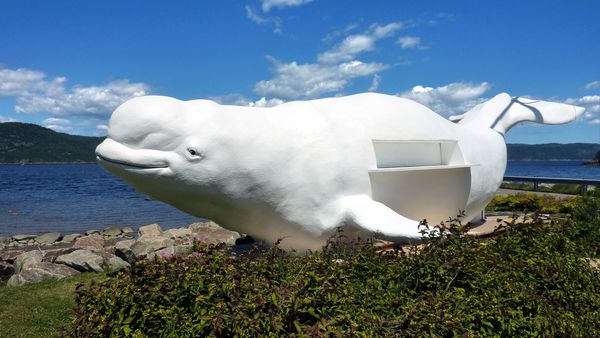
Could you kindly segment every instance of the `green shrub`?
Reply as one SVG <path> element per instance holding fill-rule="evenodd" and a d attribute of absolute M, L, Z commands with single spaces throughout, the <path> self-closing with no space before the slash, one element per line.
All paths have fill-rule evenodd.
<path fill-rule="evenodd" d="M 575 197 L 563 199 L 558 199 L 552 196 L 529 193 L 517 193 L 519 194 L 500 195 L 496 195 L 488 205 L 485 210 L 492 211 L 527 212 L 536 212 L 553 214 L 558 213 L 572 213 L 575 207 L 580 200 L 580 197 Z"/>
<path fill-rule="evenodd" d="M 596 189 L 592 191 L 578 203 L 574 207 L 572 212 L 573 216 L 572 225 L 573 229 L 571 233 L 573 239 L 577 241 L 594 255 L 596 256 L 600 256 L 600 189 Z"/>
<path fill-rule="evenodd" d="M 465 235 L 460 222 L 452 221 L 429 232 L 425 227 L 422 245 L 405 250 L 398 249 L 378 251 L 371 241 L 349 243 L 342 232 L 333 237 L 321 251 L 304 255 L 289 254 L 275 247 L 268 249 L 256 248 L 246 254 L 234 255 L 221 246 L 202 247 L 189 257 L 168 257 L 142 262 L 108 280 L 77 289 L 77 318 L 64 330 L 67 336 L 304 336 L 369 337 L 414 336 L 595 336 L 600 329 L 600 273 L 581 259 L 577 239 L 569 222 L 543 223 L 537 219 L 515 223 L 486 240 Z"/>

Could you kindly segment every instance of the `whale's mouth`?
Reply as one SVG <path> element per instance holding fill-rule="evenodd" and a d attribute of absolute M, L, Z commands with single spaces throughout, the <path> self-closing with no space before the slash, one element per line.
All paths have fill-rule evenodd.
<path fill-rule="evenodd" d="M 111 159 L 96 153 L 96 158 L 98 162 L 104 162 L 110 164 L 119 166 L 123 166 L 135 169 L 156 169 L 167 168 L 169 167 L 166 162 L 162 163 L 148 164 L 135 163 L 125 160 Z"/>
<path fill-rule="evenodd" d="M 135 149 L 108 138 L 97 147 L 95 153 L 97 162 L 105 167 L 109 167 L 121 170 L 134 171 L 143 170 L 162 169 L 169 168 L 168 154 L 164 151 L 145 149 Z"/>

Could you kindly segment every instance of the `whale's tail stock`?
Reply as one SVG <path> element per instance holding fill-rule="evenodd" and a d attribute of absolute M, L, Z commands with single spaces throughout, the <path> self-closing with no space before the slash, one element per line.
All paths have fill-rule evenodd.
<path fill-rule="evenodd" d="M 465 125 L 471 125 L 479 127 L 485 126 L 493 129 L 503 135 L 514 125 L 521 122 L 528 121 L 543 124 L 563 124 L 573 121 L 583 113 L 585 109 L 581 107 L 560 103 L 537 100 L 519 97 L 512 97 L 506 93 L 502 93 L 489 100 L 476 106 L 466 113 L 458 116 L 451 116 L 450 120 L 457 123 Z"/>

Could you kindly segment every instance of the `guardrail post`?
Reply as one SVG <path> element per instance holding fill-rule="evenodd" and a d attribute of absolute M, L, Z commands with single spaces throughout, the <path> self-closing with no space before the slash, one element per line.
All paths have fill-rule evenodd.
<path fill-rule="evenodd" d="M 534 191 L 537 191 L 535 192 L 539 191 L 539 183 L 538 181 L 534 181 Z"/>

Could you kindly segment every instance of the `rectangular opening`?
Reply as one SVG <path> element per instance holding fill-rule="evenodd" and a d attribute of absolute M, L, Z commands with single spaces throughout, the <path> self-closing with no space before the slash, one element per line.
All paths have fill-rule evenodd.
<path fill-rule="evenodd" d="M 417 140 L 413 141 L 399 140 L 373 140 L 373 144 L 378 168 L 414 167 L 423 166 L 436 166 L 454 164 L 463 164 L 462 157 L 455 141 L 438 140 L 434 141 L 421 141 Z"/>

